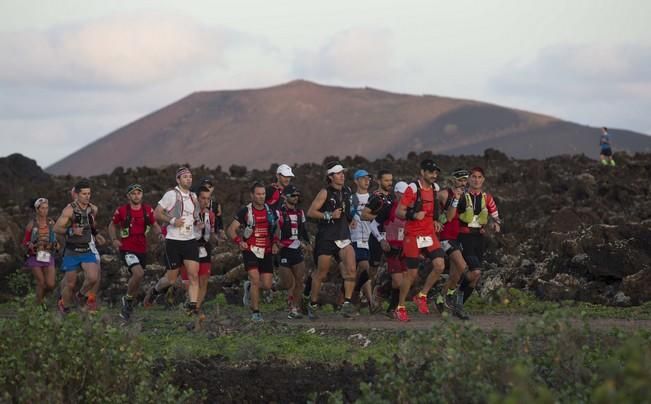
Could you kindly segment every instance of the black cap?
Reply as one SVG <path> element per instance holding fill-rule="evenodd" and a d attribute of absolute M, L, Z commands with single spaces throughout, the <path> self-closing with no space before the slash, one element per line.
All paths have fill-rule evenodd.
<path fill-rule="evenodd" d="M 458 168 L 451 173 L 452 177 L 457 178 L 455 179 L 468 178 L 470 174 L 471 173 L 467 170 L 462 168 Z"/>
<path fill-rule="evenodd" d="M 211 177 L 204 177 L 200 179 L 199 184 L 199 185 L 203 185 L 207 184 L 211 186 L 213 186 L 213 178 Z"/>
<path fill-rule="evenodd" d="M 436 171 L 441 172 L 441 170 L 437 164 L 431 159 L 426 159 L 421 162 L 420 167 L 422 170 L 431 171 L 431 172 Z"/>
<path fill-rule="evenodd" d="M 288 184 L 283 190 L 283 195 L 289 195 L 296 194 L 300 194 L 300 192 L 296 186 L 292 184 Z"/>

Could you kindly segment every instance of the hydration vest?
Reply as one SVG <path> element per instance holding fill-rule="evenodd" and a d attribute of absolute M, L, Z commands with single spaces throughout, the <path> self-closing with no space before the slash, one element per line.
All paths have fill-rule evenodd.
<path fill-rule="evenodd" d="M 214 233 L 215 225 L 215 214 L 211 210 L 207 208 L 202 220 L 200 212 L 200 221 L 204 223 L 205 225 L 200 234 L 197 234 L 199 243 L 200 245 L 204 245 L 210 240 L 210 236 L 213 231 Z M 206 213 L 208 217 L 208 221 L 204 220 L 207 218 L 205 217 Z"/>
<path fill-rule="evenodd" d="M 464 212 L 459 213 L 459 220 L 466 224 L 472 223 L 475 216 L 478 216 L 478 223 L 482 226 L 488 223 L 488 211 L 486 207 L 486 193 L 484 192 L 480 193 L 481 199 L 481 203 L 479 209 L 473 205 L 473 201 L 474 197 L 472 199 L 469 192 L 466 192 L 464 196 L 465 196 L 466 208 Z"/>
<path fill-rule="evenodd" d="M 131 208 L 130 204 L 126 204 L 126 216 L 124 221 L 121 225 L 121 238 L 125 238 L 129 237 L 130 231 L 132 224 Z M 146 234 L 149 232 L 151 224 L 149 218 L 149 213 L 152 209 L 147 205 L 143 204 L 142 206 L 144 218 L 144 224 L 145 228 L 144 233 Z"/>
<path fill-rule="evenodd" d="M 245 228 L 243 232 L 243 239 L 246 240 L 250 238 L 254 234 L 255 224 L 255 218 L 253 212 L 253 208 L 252 203 L 246 204 L 247 210 Z M 267 219 L 269 226 L 269 231 L 268 233 L 270 238 L 273 238 L 273 234 L 275 233 L 276 219 L 270 207 L 265 202 L 264 206 L 266 211 Z"/>
<path fill-rule="evenodd" d="M 48 228 L 48 235 L 47 239 L 41 239 L 39 232 L 39 227 L 37 218 L 33 218 L 33 224 L 32 229 L 30 235 L 30 242 L 35 245 L 37 245 L 40 243 L 47 243 L 51 246 L 54 246 L 56 242 L 56 235 L 54 231 L 54 221 L 48 218 L 47 220 Z"/>
<path fill-rule="evenodd" d="M 174 205 L 171 209 L 166 212 L 172 217 L 178 218 L 182 216 L 184 211 L 183 200 L 183 196 L 178 187 L 172 188 L 176 195 L 176 200 Z M 194 207 L 193 212 L 194 221 L 198 220 L 200 210 L 199 205 L 196 194 L 194 192 L 190 192 L 190 199 Z"/>
<path fill-rule="evenodd" d="M 307 235 L 302 234 L 304 230 L 303 215 L 303 211 L 300 209 L 296 209 L 297 215 L 297 229 L 298 233 L 295 237 L 292 233 L 291 228 L 292 223 L 290 216 L 286 206 L 284 204 L 279 210 L 282 216 L 282 224 L 281 231 L 280 240 L 294 240 L 298 239 L 302 236 L 307 240 Z"/>
<path fill-rule="evenodd" d="M 79 227 L 83 229 L 82 235 L 67 235 L 66 241 L 66 245 L 70 246 L 70 248 L 87 248 L 92 238 L 91 237 L 95 227 L 95 221 L 92 213 L 92 209 L 90 205 L 82 210 L 76 201 L 69 204 L 73 208 L 72 227 Z"/>

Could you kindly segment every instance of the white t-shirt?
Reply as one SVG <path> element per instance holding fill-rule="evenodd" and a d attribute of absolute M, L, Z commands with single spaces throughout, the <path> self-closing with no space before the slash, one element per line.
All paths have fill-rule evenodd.
<path fill-rule="evenodd" d="M 194 210 L 195 206 L 192 200 L 190 191 L 186 193 L 178 187 L 174 188 L 181 193 L 183 209 L 182 216 L 185 220 L 185 225 L 182 227 L 177 227 L 171 224 L 167 226 L 167 239 L 185 241 L 195 239 L 194 224 Z M 158 203 L 162 207 L 168 212 L 176 205 L 177 193 L 174 189 L 166 192 Z"/>
<path fill-rule="evenodd" d="M 356 223 L 356 227 L 351 229 L 351 241 L 356 242 L 367 243 L 370 235 L 370 222 L 361 220 L 361 214 L 364 208 L 368 202 L 370 194 L 369 193 L 361 194 L 357 193 L 356 195 L 359 201 L 356 211 L 356 213 L 353 219 Z M 367 244 L 365 248 L 368 248 Z"/>

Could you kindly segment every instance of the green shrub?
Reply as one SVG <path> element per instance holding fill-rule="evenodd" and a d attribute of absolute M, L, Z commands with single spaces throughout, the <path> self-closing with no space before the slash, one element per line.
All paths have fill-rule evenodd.
<path fill-rule="evenodd" d="M 637 335 L 629 339 L 608 358 L 601 363 L 599 370 L 601 382 L 596 386 L 591 400 L 596 403 L 651 403 L 651 340 L 649 336 Z"/>
<path fill-rule="evenodd" d="M 14 272 L 10 273 L 7 277 L 7 284 L 10 292 L 16 296 L 25 296 L 32 289 L 33 281 L 33 275 L 29 272 L 22 269 L 18 269 Z"/>
<path fill-rule="evenodd" d="M 578 324 L 559 313 L 547 313 L 518 325 L 514 333 L 499 331 L 486 332 L 473 326 L 464 326 L 454 322 L 448 322 L 431 331 L 406 333 L 396 348 L 378 358 L 378 373 L 373 383 L 364 383 L 360 386 L 362 395 L 359 401 L 365 403 L 483 403 L 488 402 L 497 403 L 608 402 L 651 402 L 651 336 L 642 332 L 632 335 L 615 330 L 609 333 L 599 333 L 588 328 L 587 323 Z"/>
<path fill-rule="evenodd" d="M 504 335 L 497 333 L 485 333 L 475 327 L 466 327 L 451 322 L 431 331 L 410 333 L 396 348 L 395 353 L 380 359 L 377 367 L 381 371 L 374 383 L 362 384 L 362 402 L 374 403 L 387 402 L 433 403 L 452 402 L 467 403 L 484 402 L 486 397 L 498 387 L 504 385 L 503 377 L 515 359 L 503 352 L 507 344 Z"/>
<path fill-rule="evenodd" d="M 73 313 L 63 318 L 51 313 L 46 313 L 28 304 L 21 303 L 17 305 L 15 318 L 0 321 L 0 401 L 28 402 L 104 403 L 127 402 L 145 402 L 171 403 L 189 401 L 193 392 L 181 392 L 170 384 L 170 373 L 153 376 L 152 372 L 153 360 L 143 353 L 139 340 L 117 328 L 98 319 L 90 318 Z"/>

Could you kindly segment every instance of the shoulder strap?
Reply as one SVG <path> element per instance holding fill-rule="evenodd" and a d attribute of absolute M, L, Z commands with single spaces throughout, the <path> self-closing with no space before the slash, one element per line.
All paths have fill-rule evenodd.
<path fill-rule="evenodd" d="M 131 226 L 131 220 L 132 220 L 130 204 L 127 204 L 126 207 L 126 215 L 125 220 L 123 224 L 123 228 L 130 228 Z"/>
<path fill-rule="evenodd" d="M 247 227 L 254 228 L 255 226 L 255 221 L 252 208 L 252 203 L 250 203 L 246 205 L 247 209 L 246 223 Z"/>

